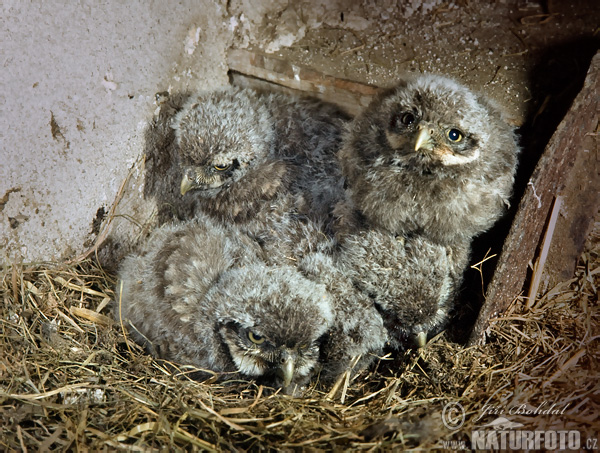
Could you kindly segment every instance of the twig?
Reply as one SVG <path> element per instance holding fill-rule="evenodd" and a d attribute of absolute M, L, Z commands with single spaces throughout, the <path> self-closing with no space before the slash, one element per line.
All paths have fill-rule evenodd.
<path fill-rule="evenodd" d="M 45 398 L 61 393 L 66 392 L 80 388 L 88 386 L 90 384 L 83 382 L 85 383 L 78 383 L 70 385 L 65 386 L 54 390 L 42 393 L 32 394 L 8 394 L 0 391 L 0 396 L 4 396 L 9 398 L 25 400 L 36 400 Z"/>
<path fill-rule="evenodd" d="M 123 196 L 124 190 L 135 169 L 140 161 L 140 159 L 133 164 L 124 180 L 121 183 L 114 201 L 107 216 L 107 221 L 102 231 L 98 236 L 93 246 L 82 254 L 67 262 L 69 264 L 79 263 L 89 257 L 92 253 L 96 253 L 99 248 L 106 239 L 111 229 L 112 222 L 115 217 L 115 212 L 118 205 Z M 146 155 L 141 155 L 142 163 L 144 160 Z"/>
<path fill-rule="evenodd" d="M 127 348 L 132 357 L 134 355 L 129 344 L 127 333 L 124 326 L 123 322 L 122 313 L 122 297 L 123 285 L 123 281 L 122 279 L 119 283 L 119 299 L 118 303 L 119 321 L 121 328 L 125 341 Z"/>

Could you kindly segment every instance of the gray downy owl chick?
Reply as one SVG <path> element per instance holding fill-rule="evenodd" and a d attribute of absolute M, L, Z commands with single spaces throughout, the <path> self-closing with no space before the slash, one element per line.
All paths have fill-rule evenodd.
<path fill-rule="evenodd" d="M 379 312 L 389 336 L 389 347 L 394 350 L 425 346 L 427 338 L 439 332 L 446 324 L 461 282 L 463 271 L 469 259 L 469 248 L 465 246 L 444 246 L 433 242 L 423 236 L 403 237 L 398 238 L 383 229 L 371 228 L 346 236 L 341 242 L 337 260 L 346 275 L 353 281 L 357 288 L 370 298 Z"/>
<path fill-rule="evenodd" d="M 476 235 L 491 227 L 504 212 L 511 194 L 519 149 L 513 128 L 504 120 L 501 112 L 490 101 L 447 78 L 435 75 L 418 75 L 404 79 L 394 88 L 384 91 L 373 100 L 367 109 L 348 126 L 339 158 L 354 206 L 365 218 L 368 224 L 382 228 L 394 234 L 422 234 L 434 241 L 443 244 L 470 240 Z"/>
<path fill-rule="evenodd" d="M 324 338 L 321 348 L 321 365 L 320 381 L 325 384 L 331 384 L 348 371 L 352 377 L 366 368 L 382 355 L 384 347 L 388 339 L 382 318 L 369 298 L 354 286 L 352 281 L 344 274 L 332 255 L 332 250 L 317 252 L 306 255 L 298 264 L 298 268 L 308 278 L 326 287 L 333 300 L 334 321 L 330 329 Z"/>
<path fill-rule="evenodd" d="M 191 206 L 192 215 L 203 212 L 227 224 L 236 223 L 249 233 L 261 239 L 262 235 L 277 237 L 279 225 L 293 215 L 327 226 L 331 219 L 333 205 L 343 197 L 343 182 L 336 154 L 341 144 L 341 134 L 346 116 L 335 107 L 318 101 L 279 94 L 266 94 L 247 89 L 229 87 L 218 91 L 207 92 L 191 97 L 174 118 L 173 125 L 175 132 L 178 161 L 176 165 L 176 182 L 185 203 Z"/>
<path fill-rule="evenodd" d="M 204 217 L 175 226 L 166 225 L 154 231 L 140 253 L 131 255 L 122 262 L 117 289 L 115 317 L 129 327 L 132 337 L 157 357 L 236 377 L 251 379 L 271 387 L 282 387 L 285 392 L 293 392 L 309 380 L 318 365 L 321 339 L 332 323 L 333 315 L 330 298 L 324 287 L 305 278 L 294 268 L 265 266 L 257 256 L 256 244 L 233 228 L 226 229 Z"/>

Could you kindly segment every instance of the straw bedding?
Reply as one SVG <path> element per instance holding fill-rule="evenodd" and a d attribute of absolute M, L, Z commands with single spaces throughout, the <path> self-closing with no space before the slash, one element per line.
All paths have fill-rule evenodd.
<path fill-rule="evenodd" d="M 193 369 L 154 360 L 124 334 L 121 326 L 112 320 L 114 279 L 91 259 L 75 264 L 14 265 L 0 272 L 0 450 L 122 449 L 136 451 L 168 448 L 172 450 L 322 449 L 439 448 L 470 444 L 471 431 L 507 422 L 528 430 L 573 429 L 580 431 L 582 441 L 598 436 L 600 405 L 600 358 L 598 292 L 600 269 L 600 242 L 594 233 L 572 279 L 548 291 L 528 310 L 519 298 L 491 325 L 486 345 L 469 347 L 448 341 L 442 333 L 421 351 L 410 351 L 398 359 L 382 358 L 377 367 L 332 390 L 313 385 L 302 398 L 281 395 L 247 382 L 199 383 L 186 377 Z M 460 404 L 465 413 L 464 424 L 456 431 L 444 426 L 446 403 Z"/>

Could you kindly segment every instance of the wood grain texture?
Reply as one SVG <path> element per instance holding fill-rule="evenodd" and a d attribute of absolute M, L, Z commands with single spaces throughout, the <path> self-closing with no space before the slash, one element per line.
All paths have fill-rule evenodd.
<path fill-rule="evenodd" d="M 255 78 L 257 84 L 261 80 L 270 82 L 288 88 L 306 93 L 337 105 L 345 109 L 348 113 L 355 115 L 368 105 L 373 95 L 377 94 L 378 88 L 374 86 L 335 77 L 319 72 L 310 68 L 268 55 L 240 49 L 233 49 L 228 52 L 227 60 L 229 67 L 233 74 L 235 81 L 238 73 L 244 76 Z M 236 84 L 253 85 L 248 79 Z"/>
<path fill-rule="evenodd" d="M 563 201 L 550 248 L 548 260 L 542 278 L 542 289 L 571 277 L 587 236 L 600 207 L 600 158 L 598 150 L 599 113 L 600 107 L 599 88 L 600 52 L 593 58 L 583 87 L 549 142 L 530 179 L 502 251 L 501 257 L 487 292 L 485 301 L 471 336 L 471 344 L 485 342 L 486 332 L 492 319 L 502 313 L 523 290 L 527 280 L 529 263 L 534 261 L 539 252 L 540 243 L 548 221 L 555 196 L 561 196 Z"/>

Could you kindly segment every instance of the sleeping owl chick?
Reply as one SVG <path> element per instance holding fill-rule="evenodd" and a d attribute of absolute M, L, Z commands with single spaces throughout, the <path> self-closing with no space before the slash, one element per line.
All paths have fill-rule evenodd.
<path fill-rule="evenodd" d="M 131 335 L 158 357 L 216 372 L 252 379 L 269 386 L 282 387 L 285 392 L 292 392 L 309 380 L 318 363 L 322 338 L 333 322 L 333 314 L 330 299 L 324 287 L 306 279 L 295 269 L 288 267 L 267 267 L 258 259 L 254 243 L 232 228 L 226 229 L 204 218 L 175 226 L 165 225 L 154 232 L 140 254 L 130 256 L 122 263 L 117 290 L 115 317 L 129 327 Z"/>
<path fill-rule="evenodd" d="M 503 118 L 501 112 L 489 101 L 446 77 L 431 75 L 419 75 L 402 80 L 397 86 L 382 93 L 372 101 L 369 107 L 348 126 L 343 147 L 339 154 L 341 166 L 349 187 L 353 205 L 366 219 L 369 224 L 382 228 L 394 234 L 423 234 L 434 241 L 443 244 L 468 240 L 491 227 L 504 211 L 511 193 L 519 150 L 513 128 Z"/>
<path fill-rule="evenodd" d="M 268 231 L 291 215 L 300 215 L 310 220 L 326 224 L 330 221 L 332 207 L 343 195 L 343 182 L 336 154 L 341 144 L 341 134 L 346 116 L 335 107 L 313 100 L 294 97 L 282 94 L 266 94 L 247 89 L 230 87 L 206 93 L 191 97 L 174 117 L 173 126 L 175 131 L 177 160 L 174 167 L 174 175 L 168 183 L 176 186 L 182 197 L 181 202 L 186 206 L 180 218 L 189 218 L 197 212 L 203 212 L 225 223 L 237 223 L 250 233 Z"/>
<path fill-rule="evenodd" d="M 421 236 L 410 237 L 399 239 L 386 231 L 374 228 L 358 232 L 343 239 L 338 257 L 338 264 L 344 272 L 364 294 L 371 298 L 380 314 L 389 336 L 389 346 L 393 349 L 404 349 L 415 346 L 422 347 L 426 344 L 427 338 L 441 330 L 447 322 L 456 295 L 461 284 L 463 271 L 469 259 L 469 249 L 465 246 L 445 246 L 437 244 Z"/>
<path fill-rule="evenodd" d="M 320 381 L 325 384 L 332 384 L 345 372 L 355 375 L 367 367 L 382 355 L 383 349 L 388 340 L 388 336 L 381 317 L 371 300 L 354 286 L 352 281 L 345 275 L 335 261 L 330 251 L 321 251 L 306 255 L 298 264 L 298 269 L 308 278 L 324 285 L 331 296 L 334 316 L 333 324 L 323 340 L 321 348 L 321 359 L 322 367 L 320 375 Z"/>

